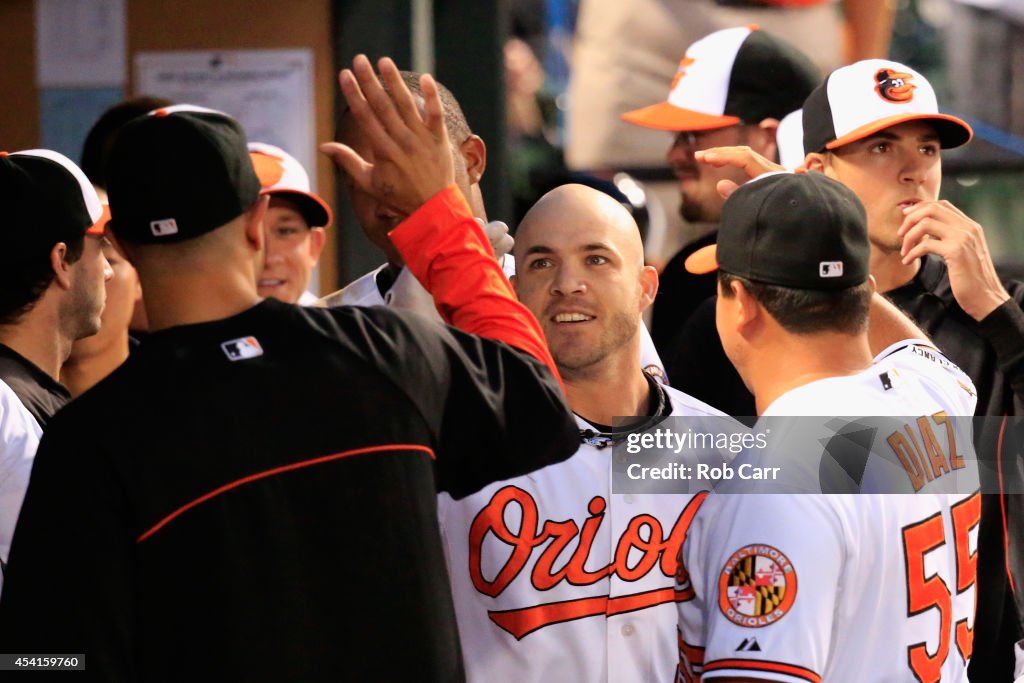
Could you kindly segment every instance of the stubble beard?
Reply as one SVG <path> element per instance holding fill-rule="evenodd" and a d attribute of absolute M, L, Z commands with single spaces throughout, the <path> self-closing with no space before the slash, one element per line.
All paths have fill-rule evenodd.
<path fill-rule="evenodd" d="M 551 349 L 556 366 L 565 380 L 585 378 L 594 375 L 600 369 L 602 362 L 631 341 L 638 332 L 639 316 L 623 312 L 619 312 L 612 315 L 609 325 L 595 345 L 588 348 L 578 343 L 565 343 Z"/>

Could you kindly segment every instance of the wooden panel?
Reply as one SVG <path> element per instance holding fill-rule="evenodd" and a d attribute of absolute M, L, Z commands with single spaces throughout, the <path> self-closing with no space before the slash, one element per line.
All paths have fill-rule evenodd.
<path fill-rule="evenodd" d="M 35 75 L 35 37 L 33 0 L 3 0 L 0 4 L 0 25 L 4 31 L 0 78 L 0 89 L 5 101 L 0 110 L 0 150 L 13 151 L 38 147 L 40 138 L 39 117 L 39 96 Z"/>
<path fill-rule="evenodd" d="M 290 0 L 284 3 L 253 3 L 249 0 L 221 0 L 213 4 L 207 0 L 127 0 L 129 68 L 131 73 L 134 54 L 139 51 L 289 48 L 311 48 L 314 54 L 315 132 L 317 142 L 329 140 L 333 134 L 333 112 L 336 82 L 332 57 L 330 0 Z M 336 229 L 328 230 L 327 245 L 320 261 L 320 291 L 329 292 L 336 288 L 337 274 L 335 251 L 337 243 Z M 334 197 L 334 173 L 331 161 L 318 154 L 317 169 L 308 169 L 315 178 L 314 183 L 317 193 L 327 198 Z"/>

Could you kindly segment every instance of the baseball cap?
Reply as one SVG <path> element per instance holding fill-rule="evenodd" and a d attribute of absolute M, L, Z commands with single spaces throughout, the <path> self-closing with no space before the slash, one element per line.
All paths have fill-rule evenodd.
<path fill-rule="evenodd" d="M 776 142 L 778 150 L 779 162 L 786 170 L 792 171 L 802 166 L 805 158 L 803 145 L 802 110 L 799 109 L 786 115 L 780 122 L 776 131 Z"/>
<path fill-rule="evenodd" d="M 719 30 L 693 43 L 681 61 L 666 101 L 622 114 L 626 122 L 650 128 L 673 131 L 711 130 L 745 122 L 755 123 L 767 118 L 780 118 L 798 108 L 820 79 L 820 72 L 808 58 L 793 46 L 753 26 Z"/>
<path fill-rule="evenodd" d="M 971 127 L 958 117 L 940 113 L 933 88 L 924 76 L 907 66 L 890 60 L 868 59 L 834 70 L 808 97 L 803 106 L 804 148 L 807 153 L 829 150 L 860 140 L 881 130 L 904 122 L 916 120 L 926 121 L 935 127 L 942 148 L 953 148 L 967 143 L 973 135 Z"/>
<path fill-rule="evenodd" d="M 4 217 L 0 223 L 6 230 L 6 238 L 14 242 L 3 250 L 8 256 L 16 258 L 37 253 L 42 249 L 49 250 L 55 243 L 76 241 L 84 234 L 98 229 L 101 235 L 104 223 L 101 202 L 91 183 L 76 164 L 60 153 L 44 149 L 34 149 L 10 153 L 0 151 L 0 202 L 4 207 Z"/>
<path fill-rule="evenodd" d="M 284 197 L 295 202 L 308 226 L 317 227 L 329 225 L 332 219 L 332 213 L 328 204 L 321 198 L 311 192 L 311 184 L 307 173 L 298 160 L 280 148 L 266 143 L 253 142 L 248 145 L 249 154 L 261 186 L 261 194 Z"/>
<path fill-rule="evenodd" d="M 739 187 L 725 202 L 716 244 L 695 252 L 684 262 L 688 272 L 702 274 L 718 269 L 760 283 L 798 289 L 819 290 L 836 290 L 862 284 L 869 275 L 869 250 L 866 213 L 857 196 L 842 184 L 816 172 L 801 174 L 778 172 L 763 175 Z"/>
<path fill-rule="evenodd" d="M 101 215 L 97 222 L 89 228 L 86 232 L 87 235 L 101 236 L 104 234 L 106 225 L 111 220 L 111 215 L 108 203 L 101 201 Z"/>
<path fill-rule="evenodd" d="M 260 184 L 248 154 L 244 132 L 236 120 L 222 112 L 189 105 L 177 105 L 156 110 L 134 120 L 122 128 L 111 150 L 107 186 L 112 216 L 111 226 L 118 239 L 140 244 L 173 243 L 197 237 L 224 225 L 249 209 L 259 198 Z"/>

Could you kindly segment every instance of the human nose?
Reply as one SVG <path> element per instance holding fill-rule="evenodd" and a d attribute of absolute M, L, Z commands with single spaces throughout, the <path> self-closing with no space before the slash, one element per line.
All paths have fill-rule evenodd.
<path fill-rule="evenodd" d="M 587 292 L 587 285 L 584 279 L 576 269 L 566 263 L 557 267 L 556 271 L 552 280 L 551 289 L 552 294 L 557 295 L 580 294 Z"/>
<path fill-rule="evenodd" d="M 280 260 L 280 255 L 278 247 L 279 242 L 272 230 L 268 229 L 265 231 L 264 252 L 264 265 L 267 266 Z"/>
<path fill-rule="evenodd" d="M 926 177 L 930 164 L 934 163 L 932 158 L 924 156 L 915 152 L 905 153 L 901 159 L 900 178 L 901 182 L 915 184 L 919 184 L 923 182 Z"/>

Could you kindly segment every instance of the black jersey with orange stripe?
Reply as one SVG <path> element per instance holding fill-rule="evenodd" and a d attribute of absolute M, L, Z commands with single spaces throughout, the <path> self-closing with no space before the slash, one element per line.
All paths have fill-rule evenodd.
<path fill-rule="evenodd" d="M 214 677 L 224 680 L 461 680 L 462 666 L 436 512 L 436 493 L 464 496 L 486 484 L 531 471 L 570 456 L 578 445 L 576 429 L 555 378 L 541 362 L 519 350 L 385 308 L 305 309 L 268 300 L 232 318 L 155 332 L 121 369 L 56 416 L 40 448 L 16 534 L 0 609 L 0 651 L 84 653 L 91 679 L 156 681 Z"/>

